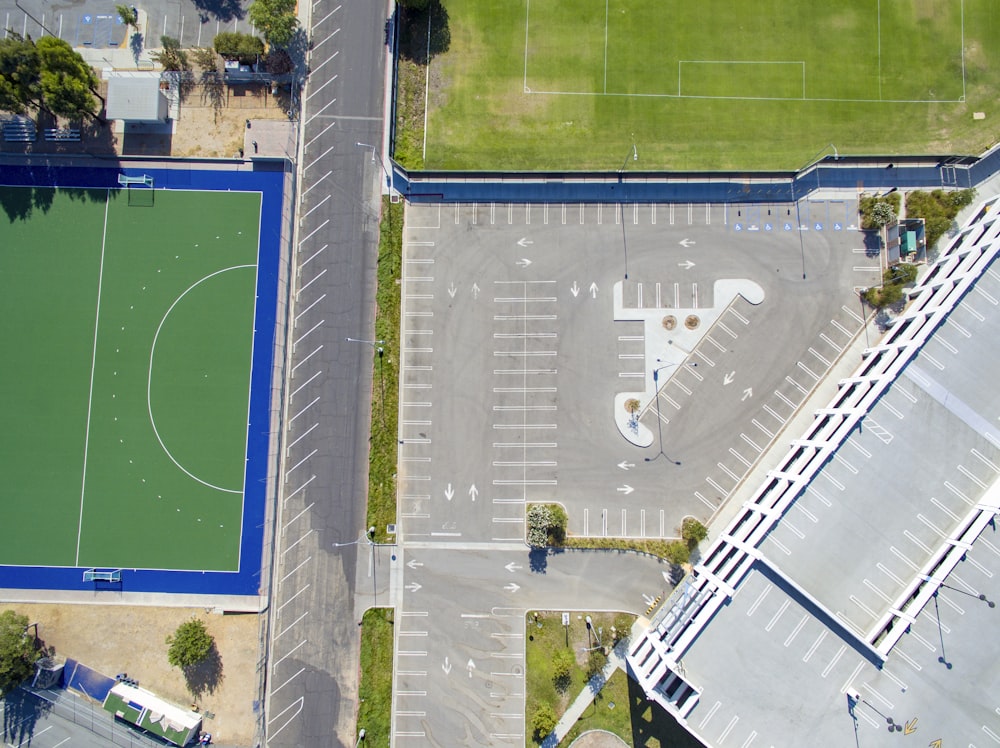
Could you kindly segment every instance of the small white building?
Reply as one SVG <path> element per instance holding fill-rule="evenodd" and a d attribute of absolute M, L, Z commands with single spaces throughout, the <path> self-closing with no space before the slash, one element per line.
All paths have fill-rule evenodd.
<path fill-rule="evenodd" d="M 166 121 L 168 116 L 168 101 L 160 87 L 160 76 L 154 74 L 134 77 L 111 77 L 108 82 L 106 113 L 108 119 L 121 120 L 126 122 L 147 123 L 161 123 Z"/>

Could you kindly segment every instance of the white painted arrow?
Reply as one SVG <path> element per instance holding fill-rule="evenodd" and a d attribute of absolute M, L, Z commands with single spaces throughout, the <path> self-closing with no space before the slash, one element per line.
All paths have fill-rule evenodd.
<path fill-rule="evenodd" d="M 504 590 L 512 593 L 517 592 L 520 588 L 520 586 L 514 583 L 508 583 L 504 588 Z"/>
<path fill-rule="evenodd" d="M 628 471 L 630 468 L 635 467 L 635 463 L 629 463 L 623 460 L 622 462 L 618 463 L 618 467 L 623 470 Z"/>
<path fill-rule="evenodd" d="M 444 493 L 447 500 L 451 501 L 454 495 L 454 491 L 451 483 L 448 483 Z"/>
<path fill-rule="evenodd" d="M 523 237 L 516 243 L 522 248 L 533 244 L 533 241 L 526 238 L 527 237 Z"/>
<path fill-rule="evenodd" d="M 694 241 L 686 238 L 680 241 L 679 240 L 679 244 L 687 248 L 697 243 Z"/>
<path fill-rule="evenodd" d="M 596 282 L 592 282 L 589 288 L 592 298 L 596 298 L 598 290 L 598 286 L 597 286 Z"/>
<path fill-rule="evenodd" d="M 414 593 L 422 589 L 422 585 L 415 582 L 405 585 L 406 589 Z"/>
<path fill-rule="evenodd" d="M 446 675 L 450 675 L 452 667 L 448 657 L 446 657 L 444 662 L 442 665 L 442 669 Z"/>
<path fill-rule="evenodd" d="M 421 562 L 418 562 L 412 559 L 406 564 L 410 569 L 414 570 L 425 565 Z"/>
<path fill-rule="evenodd" d="M 476 668 L 474 661 L 470 658 L 467 664 L 468 674 L 469 672 L 469 678 L 473 678 L 473 672 Z"/>
<path fill-rule="evenodd" d="M 581 289 L 575 280 L 570 290 L 573 296 L 577 297 Z"/>
<path fill-rule="evenodd" d="M 454 298 L 458 290 L 453 281 L 447 290 L 450 297 Z"/>
<path fill-rule="evenodd" d="M 736 372 L 732 371 L 724 376 L 724 385 L 728 385 L 732 383 L 734 379 Z"/>
<path fill-rule="evenodd" d="M 472 287 L 472 291 L 474 298 L 474 299 L 478 299 L 478 295 L 480 291 L 478 284 L 474 282 Z"/>
<path fill-rule="evenodd" d="M 655 598 L 645 593 L 642 593 L 642 596 L 647 606 L 651 605 L 655 602 Z"/>
<path fill-rule="evenodd" d="M 695 263 L 687 259 L 686 261 L 678 263 L 678 266 L 682 267 L 686 270 L 688 270 L 695 266 Z"/>
<path fill-rule="evenodd" d="M 474 483 L 472 484 L 468 492 L 470 496 L 472 501 L 475 502 L 478 494 L 478 490 Z"/>
<path fill-rule="evenodd" d="M 741 401 L 745 401 L 747 399 L 752 396 L 752 388 L 746 388 L 743 392 L 743 394 L 741 398 Z"/>
<path fill-rule="evenodd" d="M 509 562 L 504 568 L 508 571 L 512 573 L 523 568 L 521 565 L 519 565 L 514 562 Z"/>
<path fill-rule="evenodd" d="M 527 258 L 523 258 L 515 263 L 523 268 L 527 268 L 533 262 Z"/>
<path fill-rule="evenodd" d="M 618 487 L 616 491 L 621 492 L 627 495 L 633 492 L 634 488 L 627 484 L 625 484 L 621 487 Z"/>

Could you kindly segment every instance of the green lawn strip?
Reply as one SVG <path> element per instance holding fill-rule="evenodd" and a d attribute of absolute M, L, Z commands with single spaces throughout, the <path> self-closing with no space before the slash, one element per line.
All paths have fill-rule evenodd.
<path fill-rule="evenodd" d="M 589 635 L 586 624 L 587 612 L 570 612 L 570 622 L 568 627 L 562 625 L 562 611 L 529 611 L 526 620 L 526 725 L 525 738 L 527 747 L 539 745 L 532 727 L 534 714 L 541 708 L 550 707 L 557 719 L 587 685 L 587 673 L 589 654 L 586 649 L 597 645 L 598 634 L 604 645 L 612 646 L 614 640 L 611 629 L 614 625 L 617 632 L 629 632 L 635 617 L 627 614 L 610 612 L 590 613 L 593 627 Z M 568 675 L 557 682 L 555 669 L 559 651 L 568 651 L 572 655 L 571 666 Z"/>
<path fill-rule="evenodd" d="M 628 538 L 585 537 L 569 536 L 565 540 L 561 546 L 570 548 L 587 549 L 630 550 L 650 554 L 665 560 L 668 556 L 668 549 L 672 541 L 656 539 L 647 540 Z"/>
<path fill-rule="evenodd" d="M 628 675 L 617 669 L 595 698 L 590 707 L 586 709 L 563 741 L 563 745 L 569 746 L 577 737 L 590 730 L 604 730 L 615 734 L 631 745 L 632 741 L 632 723 L 628 698 Z"/>
<path fill-rule="evenodd" d="M 403 203 L 390 203 L 387 197 L 383 199 L 377 270 L 378 283 L 376 295 L 377 304 L 375 327 L 376 340 L 382 340 L 383 355 L 375 353 L 373 359 L 372 415 L 369 460 L 369 496 L 366 527 L 376 527 L 375 537 L 378 542 L 385 542 L 391 539 L 386 533 L 386 526 L 397 522 L 396 494 L 398 399 L 398 368 L 400 352 L 400 305 L 402 249 Z"/>
<path fill-rule="evenodd" d="M 392 681 L 394 650 L 394 633 L 393 608 L 373 608 L 365 612 L 362 623 L 360 664 L 361 678 L 359 690 L 358 730 L 366 729 L 365 744 L 379 746 L 388 745 L 391 727 Z"/>

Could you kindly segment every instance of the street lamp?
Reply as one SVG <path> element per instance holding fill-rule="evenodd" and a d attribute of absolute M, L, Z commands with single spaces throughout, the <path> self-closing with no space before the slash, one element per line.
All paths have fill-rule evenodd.
<path fill-rule="evenodd" d="M 626 236 L 624 211 L 623 206 L 623 201 L 619 199 L 618 206 L 621 219 L 623 242 L 624 266 L 624 279 L 628 280 L 627 236 Z M 618 181 L 620 185 L 623 183 L 624 172 L 629 159 L 629 154 L 627 154 L 618 173 Z M 633 135 L 633 141 L 630 154 L 633 161 L 637 161 L 638 157 L 637 150 Z"/>
<path fill-rule="evenodd" d="M 385 342 L 384 340 L 369 340 L 357 339 L 350 337 L 346 337 L 344 341 L 369 345 L 374 348 L 378 356 L 379 368 L 379 375 L 381 396 L 380 400 L 381 414 L 381 419 L 383 426 L 385 422 L 385 391 L 383 365 L 384 350 L 383 346 Z"/>
<path fill-rule="evenodd" d="M 392 187 L 391 177 L 377 148 L 373 145 L 356 141 L 356 147 L 370 148 L 372 152 L 371 159 L 374 163 L 376 160 L 376 155 L 378 155 L 378 161 L 386 177 L 386 185 L 391 191 Z"/>
<path fill-rule="evenodd" d="M 362 727 L 359 731 L 358 737 L 355 748 L 359 748 L 357 747 L 360 746 L 361 742 L 365 740 L 366 734 L 366 730 Z"/>
<path fill-rule="evenodd" d="M 662 423 L 659 404 L 659 397 L 658 376 L 660 371 L 681 365 L 682 362 L 674 362 L 672 363 L 667 363 L 653 369 L 654 391 L 654 398 L 656 406 L 656 417 L 658 429 L 658 444 L 659 450 L 657 456 L 650 458 L 645 458 L 645 462 L 652 462 L 662 456 L 676 465 L 682 465 L 680 461 L 673 460 L 664 453 L 662 446 Z M 689 367 L 697 367 L 697 362 L 686 362 Z M 659 364 L 661 359 L 656 359 Z"/>

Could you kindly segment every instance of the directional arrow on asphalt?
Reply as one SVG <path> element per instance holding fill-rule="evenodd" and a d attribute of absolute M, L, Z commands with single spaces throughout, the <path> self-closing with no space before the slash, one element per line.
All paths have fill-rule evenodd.
<path fill-rule="evenodd" d="M 512 593 L 517 592 L 520 588 L 520 586 L 514 583 L 510 583 L 504 586 L 504 590 Z"/>
<path fill-rule="evenodd" d="M 909 735 L 916 731 L 917 728 L 918 718 L 914 718 L 910 721 L 907 721 L 904 726 L 904 735 Z"/>
<path fill-rule="evenodd" d="M 655 601 L 657 599 L 645 593 L 642 593 L 642 596 L 647 606 L 652 605 Z"/>
<path fill-rule="evenodd" d="M 625 484 L 622 486 L 617 488 L 617 491 L 623 493 L 627 495 L 633 492 L 634 488 L 627 484 Z"/>
<path fill-rule="evenodd" d="M 412 559 L 405 564 L 411 569 L 414 570 L 425 565 L 421 562 L 418 562 Z"/>
<path fill-rule="evenodd" d="M 695 263 L 687 259 L 686 261 L 678 263 L 678 266 L 682 267 L 686 270 L 688 270 L 695 266 Z"/>
<path fill-rule="evenodd" d="M 422 589 L 422 585 L 415 582 L 405 585 L 406 589 L 412 592 L 416 592 Z"/>
<path fill-rule="evenodd" d="M 728 385 L 732 383 L 735 377 L 736 371 L 732 371 L 724 376 L 724 385 Z"/>
<path fill-rule="evenodd" d="M 445 496 L 448 501 L 451 501 L 454 495 L 454 491 L 450 482 L 448 484 L 444 492 Z"/>
<path fill-rule="evenodd" d="M 598 290 L 598 286 L 597 286 L 596 282 L 592 282 L 589 288 L 592 298 L 596 298 Z"/>
<path fill-rule="evenodd" d="M 581 289 L 575 280 L 570 289 L 571 292 L 574 297 L 577 297 Z"/>
<path fill-rule="evenodd" d="M 468 492 L 470 496 L 472 501 L 475 502 L 478 494 L 478 490 L 474 483 L 472 484 Z"/>
<path fill-rule="evenodd" d="M 513 574 L 517 570 L 524 568 L 522 566 L 517 564 L 514 562 L 509 562 L 504 568 Z"/>
<path fill-rule="evenodd" d="M 929 743 L 929 748 L 942 748 L 942 739 L 937 739 Z"/>
<path fill-rule="evenodd" d="M 467 664 L 468 674 L 469 672 L 469 678 L 472 678 L 473 672 L 476 668 L 474 661 L 470 658 Z"/>
<path fill-rule="evenodd" d="M 474 282 L 472 287 L 472 291 L 474 298 L 474 299 L 478 299 L 478 295 L 480 291 L 478 284 Z"/>
<path fill-rule="evenodd" d="M 453 281 L 447 290 L 450 297 L 454 298 L 458 290 Z"/>
<path fill-rule="evenodd" d="M 623 470 L 627 471 L 636 465 L 623 460 L 622 462 L 618 463 L 618 467 Z"/>
<path fill-rule="evenodd" d="M 745 401 L 747 399 L 752 396 L 752 388 L 746 388 L 743 392 L 741 399 L 741 401 Z"/>
<path fill-rule="evenodd" d="M 526 238 L 527 237 L 523 237 L 516 243 L 522 248 L 533 244 L 533 241 Z"/>
<path fill-rule="evenodd" d="M 696 242 L 692 240 L 686 238 L 680 241 L 679 240 L 679 244 L 686 248 L 687 248 L 695 244 L 696 244 Z"/>
<path fill-rule="evenodd" d="M 523 268 L 525 268 L 532 264 L 532 261 L 526 258 L 522 258 L 522 259 L 517 261 L 516 264 Z"/>
<path fill-rule="evenodd" d="M 446 675 L 450 674 L 452 667 L 448 657 L 446 657 L 444 662 L 442 665 L 442 669 Z"/>

